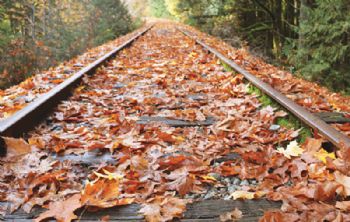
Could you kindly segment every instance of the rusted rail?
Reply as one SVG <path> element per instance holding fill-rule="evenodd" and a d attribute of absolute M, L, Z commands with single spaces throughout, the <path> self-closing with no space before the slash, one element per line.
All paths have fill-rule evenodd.
<path fill-rule="evenodd" d="M 0 136 L 10 136 L 15 137 L 20 136 L 24 133 L 31 129 L 39 122 L 43 120 L 43 116 L 46 116 L 53 107 L 60 101 L 66 98 L 71 94 L 72 88 L 78 84 L 84 75 L 89 74 L 93 74 L 96 69 L 107 61 L 113 57 L 121 50 L 128 46 L 134 41 L 145 33 L 153 27 L 153 25 L 149 25 L 149 26 L 142 30 L 126 41 L 97 60 L 91 63 L 67 79 L 63 82 L 52 89 L 48 92 L 42 95 L 31 103 L 8 118 L 0 121 Z M 0 147 L 0 152 L 3 153 L 5 152 L 3 147 Z"/>
<path fill-rule="evenodd" d="M 294 102 L 268 84 L 264 82 L 254 75 L 244 69 L 238 65 L 233 61 L 229 59 L 219 52 L 202 41 L 197 38 L 193 36 L 186 30 L 179 29 L 183 34 L 193 39 L 197 43 L 216 56 L 225 63 L 241 74 L 250 82 L 281 105 L 307 125 L 316 130 L 331 142 L 337 147 L 341 149 L 344 148 L 350 148 L 350 138 L 337 130 L 331 126 L 315 115 L 311 113 L 304 108 Z"/>

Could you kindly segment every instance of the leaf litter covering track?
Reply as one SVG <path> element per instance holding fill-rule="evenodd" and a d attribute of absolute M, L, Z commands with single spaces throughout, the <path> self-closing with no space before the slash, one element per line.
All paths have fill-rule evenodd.
<path fill-rule="evenodd" d="M 20 208 L 29 213 L 35 205 L 49 208 L 35 220 L 39 221 L 52 217 L 60 221 L 70 221 L 77 218 L 73 211 L 80 209 L 94 210 L 136 203 L 142 204 L 140 212 L 149 221 L 166 221 L 181 217 L 191 199 L 265 199 L 284 202 L 280 211 L 267 211 L 261 221 L 281 221 L 287 217 L 291 221 L 329 220 L 349 221 L 350 202 L 346 200 L 350 194 L 349 153 L 329 153 L 321 148 L 322 140 L 309 138 L 303 145 L 294 141 L 298 134 L 298 130 L 285 129 L 269 130 L 276 118 L 286 115 L 283 111 L 261 106 L 257 98 L 247 92 L 248 87 L 241 76 L 226 72 L 213 56 L 204 51 L 190 39 L 178 32 L 173 25 L 159 24 L 122 52 L 92 77 L 85 77 L 83 85 L 76 89 L 72 98 L 60 104 L 55 113 L 27 137 L 29 145 L 22 140 L 6 138 L 6 142 L 12 152 L 1 160 L 1 200 L 9 203 L 10 212 Z M 137 120 L 146 116 L 181 120 L 192 122 L 214 118 L 216 122 L 210 126 L 175 127 L 167 125 L 162 122 L 153 121 L 148 124 L 138 124 Z M 222 216 L 223 220 L 232 217 L 240 217 L 239 208 L 230 213 Z M 232 158 L 221 158 L 226 154 Z"/>
<path fill-rule="evenodd" d="M 350 97 L 331 92 L 326 88 L 321 86 L 314 82 L 310 82 L 296 77 L 286 71 L 281 70 L 274 66 L 266 63 L 261 59 L 250 54 L 246 48 L 236 49 L 221 40 L 208 35 L 197 30 L 189 26 L 181 25 L 185 30 L 190 30 L 191 34 L 195 36 L 224 55 L 249 72 L 255 75 L 265 82 L 269 84 L 295 102 L 314 113 L 327 112 L 342 112 L 346 117 L 350 118 Z M 350 123 L 346 123 L 342 124 L 332 124 L 333 127 L 347 135 L 350 136 Z"/>
<path fill-rule="evenodd" d="M 61 64 L 44 72 L 35 75 L 29 78 L 17 85 L 11 87 L 5 90 L 0 90 L 0 121 L 12 116 L 16 112 L 24 107 L 39 97 L 67 79 L 84 67 L 100 58 L 136 34 L 144 28 L 141 28 L 133 32 L 98 47 L 92 48 L 85 53 Z"/>

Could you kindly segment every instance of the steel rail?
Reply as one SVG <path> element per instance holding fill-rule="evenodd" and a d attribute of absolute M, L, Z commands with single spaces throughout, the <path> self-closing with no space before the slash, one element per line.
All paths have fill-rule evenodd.
<path fill-rule="evenodd" d="M 10 136 L 17 137 L 22 135 L 26 132 L 34 127 L 38 123 L 49 113 L 52 109 L 56 105 L 62 100 L 66 98 L 71 95 L 71 91 L 81 80 L 84 75 L 89 74 L 93 74 L 96 69 L 107 61 L 114 57 L 119 51 L 127 47 L 134 41 L 145 33 L 153 27 L 153 24 L 147 27 L 136 34 L 118 46 L 95 61 L 89 64 L 77 72 L 60 84 L 56 86 L 46 93 L 37 98 L 22 109 L 18 111 L 11 116 L 1 121 L 0 122 L 0 136 Z M 0 153 L 6 152 L 2 146 L 0 146 Z"/>
<path fill-rule="evenodd" d="M 294 102 L 268 84 L 264 82 L 254 75 L 249 72 L 238 65 L 233 61 L 229 59 L 215 49 L 211 47 L 202 41 L 197 38 L 193 36 L 187 31 L 178 28 L 182 33 L 192 39 L 207 50 L 212 53 L 239 73 L 240 73 L 250 82 L 281 105 L 307 125 L 316 130 L 326 138 L 337 147 L 341 149 L 346 148 L 350 148 L 350 138 L 344 134 L 340 132 L 304 108 Z"/>

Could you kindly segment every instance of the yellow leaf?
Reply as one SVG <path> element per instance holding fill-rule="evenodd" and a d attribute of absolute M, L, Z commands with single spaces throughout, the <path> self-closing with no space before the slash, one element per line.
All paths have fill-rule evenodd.
<path fill-rule="evenodd" d="M 304 151 L 298 144 L 297 141 L 293 141 L 288 144 L 286 149 L 280 148 L 277 149 L 279 153 L 281 153 L 289 159 L 292 157 L 296 157 L 301 155 Z"/>
<path fill-rule="evenodd" d="M 325 150 L 322 148 L 321 150 L 315 153 L 314 154 L 315 157 L 325 163 L 328 161 L 326 160 L 327 158 L 328 157 L 332 159 L 336 159 L 335 154 L 334 152 L 330 153 L 329 153 Z"/>
<path fill-rule="evenodd" d="M 192 52 L 188 55 L 191 57 L 195 57 L 197 54 L 198 53 Z"/>
<path fill-rule="evenodd" d="M 129 87 L 134 87 L 136 84 L 136 82 L 131 82 L 126 85 Z"/>
<path fill-rule="evenodd" d="M 120 148 L 120 144 L 121 146 L 120 141 L 115 141 L 117 142 L 114 142 L 111 148 L 111 152 L 112 152 L 116 149 Z"/>
<path fill-rule="evenodd" d="M 75 91 L 78 93 L 82 91 L 85 87 L 83 84 L 82 86 L 79 86 L 78 89 L 77 87 Z"/>
<path fill-rule="evenodd" d="M 234 192 L 230 195 L 234 200 L 239 199 L 253 199 L 261 197 L 265 195 L 265 192 L 258 191 L 258 192 L 239 191 L 236 191 Z"/>
<path fill-rule="evenodd" d="M 119 180 L 123 178 L 123 176 L 119 174 L 115 173 L 112 173 L 104 169 L 103 170 L 104 174 L 96 172 L 97 171 L 93 171 L 94 174 L 100 178 L 105 178 L 109 180 Z"/>
<path fill-rule="evenodd" d="M 179 143 L 183 142 L 184 140 L 185 142 L 185 138 L 181 136 L 177 136 L 176 138 L 175 136 L 176 141 Z"/>
<path fill-rule="evenodd" d="M 207 175 L 203 176 L 200 176 L 202 179 L 207 180 L 217 181 L 214 177 Z"/>

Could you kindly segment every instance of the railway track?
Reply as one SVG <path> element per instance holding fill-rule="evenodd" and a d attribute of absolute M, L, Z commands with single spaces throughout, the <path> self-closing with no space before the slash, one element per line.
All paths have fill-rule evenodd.
<path fill-rule="evenodd" d="M 5 136 L 13 136 L 18 137 L 31 129 L 41 120 L 40 116 L 46 113 L 60 101 L 67 97 L 72 88 L 78 84 L 84 75 L 94 73 L 96 69 L 117 54 L 118 52 L 126 47 L 150 29 L 152 26 L 146 28 L 97 60 L 82 69 L 73 75 L 68 79 L 34 101 L 8 118 L 0 120 L 0 135 Z M 318 131 L 329 141 L 339 148 L 350 147 L 350 138 L 332 127 L 323 120 L 329 118 L 329 115 L 320 117 L 313 114 L 294 102 L 293 101 L 238 65 L 233 61 L 229 59 L 219 52 L 194 36 L 187 31 L 180 29 L 179 30 L 187 36 L 193 39 L 204 48 L 218 57 L 222 61 L 241 74 L 250 82 L 285 108 L 302 121 L 308 126 Z M 3 146 L 0 151 L 1 153 L 5 152 Z M 349 120 L 345 118 L 345 122 L 350 122 L 350 118 Z"/>
<path fill-rule="evenodd" d="M 125 41 L 114 49 L 104 55 L 93 62 L 84 67 L 79 71 L 74 74 L 60 84 L 55 87 L 48 92 L 41 96 L 31 103 L 20 110 L 16 112 L 8 118 L 0 120 L 0 135 L 5 136 L 19 136 L 31 129 L 32 129 L 35 124 L 42 120 L 42 116 L 44 115 L 62 100 L 66 98 L 70 93 L 73 87 L 77 86 L 85 74 L 86 75 L 90 75 L 94 73 L 96 69 L 104 64 L 113 57 L 120 51 L 131 44 L 134 41 L 141 36 L 153 26 L 151 25 L 133 36 Z M 0 152 L 4 153 L 5 151 L 2 147 Z"/>
<path fill-rule="evenodd" d="M 349 149 L 350 147 L 350 138 L 337 130 L 328 124 L 316 115 L 313 114 L 284 95 L 272 87 L 244 69 L 231 60 L 226 57 L 218 51 L 208 45 L 202 41 L 192 36 L 189 32 L 183 30 L 179 30 L 187 36 L 193 38 L 196 42 L 202 46 L 207 50 L 217 56 L 217 57 L 236 71 L 241 74 L 250 82 L 259 89 L 274 100 L 279 104 L 301 120 L 308 126 L 320 132 L 322 135 L 339 148 L 344 149 L 342 148 Z"/>
<path fill-rule="evenodd" d="M 276 119 L 288 115 L 281 109 L 262 106 L 256 96 L 248 93 L 246 89 L 248 84 L 239 76 L 234 76 L 217 63 L 217 57 L 230 66 L 310 127 L 318 131 L 338 148 L 345 149 L 350 146 L 350 139 L 248 72 L 220 53 L 184 30 L 178 31 L 174 25 L 158 23 L 157 27 L 147 27 L 115 49 L 75 74 L 43 96 L 8 118 L 0 122 L 0 134 L 4 136 L 25 136 L 31 145 L 42 151 L 32 158 L 40 163 L 43 159 L 55 167 L 42 171 L 35 169 L 36 177 L 45 178 L 49 175 L 65 172 L 63 180 L 51 178 L 59 186 L 55 188 L 55 199 L 66 199 L 67 191 L 61 187 L 73 187 L 71 193 L 87 192 L 87 185 L 81 182 L 87 179 L 103 184 L 98 189 L 104 189 L 113 183 L 120 188 L 118 203 L 105 197 L 93 196 L 105 205 L 114 206 L 136 203 L 141 204 L 119 209 L 120 216 L 108 211 L 114 221 L 140 220 L 144 217 L 134 211 L 142 210 L 147 219 L 158 216 L 147 211 L 149 204 L 175 202 L 180 210 L 172 216 L 179 217 L 189 199 L 206 200 L 189 206 L 184 221 L 209 221 L 218 220 L 218 215 L 231 209 L 221 208 L 217 204 L 225 204 L 231 208 L 238 207 L 244 212 L 246 221 L 255 221 L 262 213 L 257 213 L 257 207 L 267 210 L 280 206 L 264 200 L 242 203 L 232 200 L 232 194 L 242 190 L 255 198 L 276 192 L 275 187 L 296 187 L 300 181 L 308 181 L 301 171 L 291 172 L 292 176 L 278 170 L 275 162 L 268 159 L 283 158 L 284 167 L 291 168 L 307 164 L 304 159 L 292 160 L 274 151 L 274 147 L 281 146 L 298 137 L 298 130 L 283 128 L 271 129 Z M 32 190 L 32 202 L 19 201 L 16 206 L 28 211 L 35 205 L 40 205 L 38 199 L 47 194 L 45 188 L 38 182 Z M 19 194 L 23 194 L 23 177 L 26 172 L 17 172 L 6 191 L 10 193 L 20 189 Z M 92 196 L 84 206 L 104 208 L 100 202 L 93 203 Z M 268 184 L 267 173 L 277 175 L 282 178 Z M 26 220 L 25 214 L 8 216 L 9 220 Z M 42 119 L 55 105 L 54 112 Z M 164 205 L 159 208 L 164 212 L 169 206 Z M 68 170 L 73 171 L 77 176 L 69 175 Z M 312 184 L 323 185 L 319 180 Z M 87 214 L 90 220 L 95 214 Z M 268 199 L 279 200 L 275 196 Z M 95 170 L 89 172 L 86 167 Z"/>

